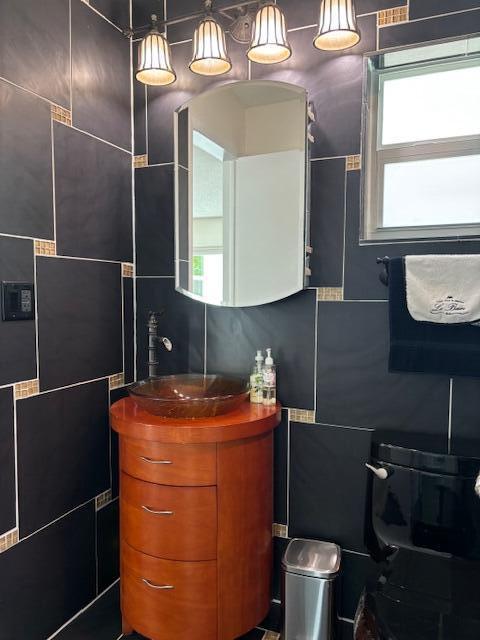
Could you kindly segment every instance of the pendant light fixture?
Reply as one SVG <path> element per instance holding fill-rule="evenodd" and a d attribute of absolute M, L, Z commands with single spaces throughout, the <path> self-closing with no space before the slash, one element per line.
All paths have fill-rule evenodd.
<path fill-rule="evenodd" d="M 361 38 L 357 25 L 354 0 L 322 0 L 320 9 L 319 30 L 313 44 L 317 48 L 321 50 L 334 51 L 346 49 L 357 45 Z"/>
<path fill-rule="evenodd" d="M 193 42 L 193 57 L 189 66 L 191 71 L 197 74 L 207 76 L 213 76 L 225 74 L 231 70 L 232 64 L 227 52 L 225 33 L 222 26 L 211 16 L 212 0 L 206 0 L 205 4 L 206 16 L 197 27 L 194 33 Z"/>
<path fill-rule="evenodd" d="M 278 6 L 269 2 L 258 9 L 253 25 L 252 38 L 250 47 L 247 54 L 249 59 L 254 62 L 262 64 L 273 64 L 282 62 L 290 58 L 292 52 L 287 37 L 286 21 L 283 13 Z"/>
<path fill-rule="evenodd" d="M 172 67 L 170 46 L 165 37 L 158 31 L 157 24 L 157 15 L 151 15 L 152 27 L 148 34 L 142 40 L 139 47 L 138 67 L 136 74 L 136 78 L 141 82 L 148 85 L 165 86 L 173 83 L 176 79 L 176 75 Z"/>

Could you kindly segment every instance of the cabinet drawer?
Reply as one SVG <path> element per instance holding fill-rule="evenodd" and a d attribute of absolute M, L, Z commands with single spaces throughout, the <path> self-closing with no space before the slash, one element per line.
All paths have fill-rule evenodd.
<path fill-rule="evenodd" d="M 217 508 L 216 487 L 173 487 L 144 482 L 121 473 L 120 502 L 122 537 L 132 547 L 147 554 L 160 558 L 187 561 L 210 560 L 216 558 L 217 535 Z"/>
<path fill-rule="evenodd" d="M 177 562 L 153 558 L 135 551 L 126 544 L 122 544 L 122 570 L 121 591 L 123 616 L 136 631 L 153 640 L 173 639 L 178 640 L 212 640 L 217 637 L 217 578 L 215 561 L 199 562 Z"/>
<path fill-rule="evenodd" d="M 216 484 L 216 444 L 195 445 L 165 444 L 129 439 L 121 436 L 120 444 L 121 467 L 128 474 L 139 479 L 155 483 L 179 486 L 210 486 Z"/>

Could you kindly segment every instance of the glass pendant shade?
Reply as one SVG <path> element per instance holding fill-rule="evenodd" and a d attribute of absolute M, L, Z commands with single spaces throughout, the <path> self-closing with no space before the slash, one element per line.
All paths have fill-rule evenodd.
<path fill-rule="evenodd" d="M 148 85 L 164 86 L 173 83 L 176 79 L 176 75 L 172 67 L 170 46 L 165 37 L 154 27 L 142 40 L 139 47 L 138 66 L 136 74 L 136 78 L 141 82 Z"/>
<path fill-rule="evenodd" d="M 322 0 L 320 9 L 319 30 L 314 42 L 314 46 L 320 50 L 335 51 L 350 48 L 357 44 L 361 38 L 357 25 L 354 0 Z"/>
<path fill-rule="evenodd" d="M 278 6 L 269 3 L 261 7 L 257 13 L 253 24 L 252 41 L 247 55 L 251 61 L 262 64 L 272 64 L 281 62 L 287 60 L 291 55 L 292 51 L 288 42 L 286 24 L 284 15 Z"/>
<path fill-rule="evenodd" d="M 193 58 L 190 67 L 191 71 L 197 74 L 208 76 L 214 76 L 224 74 L 231 70 L 232 64 L 227 52 L 225 34 L 223 28 L 216 20 L 211 17 L 206 17 L 199 25 L 195 31 L 193 41 Z"/>

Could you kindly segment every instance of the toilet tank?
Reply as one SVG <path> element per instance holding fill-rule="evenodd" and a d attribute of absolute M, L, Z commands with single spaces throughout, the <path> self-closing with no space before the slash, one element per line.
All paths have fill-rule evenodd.
<path fill-rule="evenodd" d="M 480 499 L 475 490 L 480 471 L 480 444 L 475 441 L 456 441 L 451 447 L 440 438 L 427 435 L 376 431 L 373 438 L 371 463 L 373 467 L 387 469 L 388 475 L 385 480 L 372 473 L 370 504 L 371 527 L 367 527 L 367 545 L 374 556 L 374 549 L 388 553 L 389 547 L 441 554 L 449 554 L 461 558 L 480 560 Z"/>

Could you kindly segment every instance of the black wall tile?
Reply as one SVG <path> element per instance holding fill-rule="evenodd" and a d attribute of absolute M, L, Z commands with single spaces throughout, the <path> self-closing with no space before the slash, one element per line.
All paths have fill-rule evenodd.
<path fill-rule="evenodd" d="M 0 640 L 44 640 L 95 597 L 95 525 L 93 504 L 89 503 L 0 555 L 0 618 L 2 622 L 0 632 Z"/>
<path fill-rule="evenodd" d="M 123 368 L 122 341 L 121 267 L 117 264 L 58 258 L 37 258 L 37 268 L 39 325 L 40 382 L 42 391 L 86 380 L 91 380 L 121 372 Z"/>
<path fill-rule="evenodd" d="M 142 155 L 147 152 L 146 135 L 146 111 L 147 89 L 146 85 L 136 80 L 135 76 L 135 72 L 138 62 L 138 43 L 133 43 L 133 67 L 134 71 L 133 78 L 133 82 L 134 136 L 134 155 Z"/>
<path fill-rule="evenodd" d="M 311 273 L 310 286 L 327 287 L 343 287 L 343 258 L 345 207 L 345 158 L 311 162 L 311 238 L 310 243 L 314 249 L 310 260 Z"/>
<path fill-rule="evenodd" d="M 169 352 L 159 345 L 159 375 L 178 373 L 195 372 L 203 372 L 205 311 L 204 305 L 189 298 L 175 291 L 174 278 L 138 278 L 137 283 L 137 361 L 138 379 L 146 378 L 148 374 L 147 362 L 148 358 L 147 324 L 150 311 L 158 311 L 165 310 L 165 315 L 160 319 L 159 328 L 159 334 L 167 337 L 173 342 L 173 350 Z"/>
<path fill-rule="evenodd" d="M 98 569 L 98 593 L 103 591 L 119 577 L 119 555 L 120 551 L 119 536 L 119 500 L 114 500 L 97 512 L 97 547 Z"/>
<path fill-rule="evenodd" d="M 278 523 L 287 524 L 287 503 L 288 481 L 288 410 L 283 410 L 281 422 L 274 432 L 274 522 Z"/>
<path fill-rule="evenodd" d="M 120 591 L 119 585 L 117 584 L 101 597 L 83 614 L 77 618 L 54 638 L 57 640 L 116 640 L 121 634 Z"/>
<path fill-rule="evenodd" d="M 64 0 L 42 0 L 42 2 L 33 2 L 29 0 L 3 0 L 0 7 L 0 76 L 39 95 L 67 108 L 70 108 L 69 3 Z"/>
<path fill-rule="evenodd" d="M 338 615 L 344 618 L 354 619 L 358 603 L 363 590 L 368 581 L 380 574 L 380 568 L 368 555 L 355 554 L 342 549 L 342 572 L 340 577 L 341 583 L 341 596 L 339 606 Z"/>
<path fill-rule="evenodd" d="M 13 321 L 5 322 L 0 320 L 0 385 L 4 385 L 14 382 L 29 380 L 37 377 L 36 360 L 36 330 L 34 321 Z M 33 241 L 28 240 L 4 237 L 0 237 L 0 281 L 26 282 L 33 283 L 34 279 Z"/>
<path fill-rule="evenodd" d="M 336 543 L 354 551 L 364 551 L 363 537 L 367 492 L 367 471 L 364 465 L 370 458 L 371 432 L 365 430 L 318 425 L 308 425 L 292 422 L 290 436 L 291 447 L 290 462 L 290 505 L 289 536 L 294 537 L 315 538 Z"/>
<path fill-rule="evenodd" d="M 354 634 L 354 626 L 351 622 L 344 620 L 338 620 L 336 625 L 337 629 L 337 635 L 339 640 L 353 640 Z"/>
<path fill-rule="evenodd" d="M 0 535 L 16 527 L 16 503 L 15 480 L 15 456 L 14 425 L 13 388 L 0 389 Z"/>
<path fill-rule="evenodd" d="M 128 39 L 124 35 L 93 11 L 81 0 L 72 0 L 72 82 L 73 122 L 75 126 L 96 135 L 125 149 L 131 149 L 130 47 Z"/>
<path fill-rule="evenodd" d="M 134 27 L 139 27 L 150 23 L 151 14 L 156 14 L 159 20 L 164 19 L 164 0 L 132 0 L 133 23 Z"/>
<path fill-rule="evenodd" d="M 282 589 L 281 585 L 282 575 L 282 560 L 290 540 L 285 538 L 273 537 L 273 569 L 272 592 L 272 598 L 279 600 L 281 597 L 281 593 Z"/>
<path fill-rule="evenodd" d="M 315 314 L 315 290 L 306 290 L 281 301 L 256 307 L 238 308 L 207 307 L 207 367 L 209 373 L 228 373 L 237 375 L 248 376 L 253 366 L 256 350 L 272 347 L 274 358 L 277 365 L 277 394 L 280 402 L 286 407 L 313 409 L 314 401 L 312 385 L 314 374 Z"/>
<path fill-rule="evenodd" d="M 417 21 L 381 28 L 379 32 L 379 41 L 380 49 L 425 42 L 439 39 L 477 33 L 480 29 L 480 8 L 475 11 L 471 11 Z"/>
<path fill-rule="evenodd" d="M 59 255 L 77 256 L 131 262 L 133 252 L 132 245 L 131 158 L 129 154 L 64 125 L 56 123 L 54 129 L 55 153 L 55 184 L 57 231 L 57 251 Z"/>
<path fill-rule="evenodd" d="M 317 395 L 317 421 L 330 424 L 434 433 L 440 438 L 446 438 L 448 421 L 449 378 L 443 376 L 388 373 L 388 310 L 386 302 L 319 302 L 318 325 Z"/>
<path fill-rule="evenodd" d="M 117 26 L 122 29 L 127 29 L 130 25 L 130 13 L 129 0 L 90 0 L 90 5 L 96 9 Z"/>
<path fill-rule="evenodd" d="M 123 292 L 124 308 L 123 312 L 124 322 L 124 375 L 125 383 L 131 383 L 134 379 L 134 365 L 135 367 L 134 343 L 135 337 L 134 332 L 135 328 L 134 309 L 133 278 L 123 278 Z"/>
<path fill-rule="evenodd" d="M 451 426 L 453 447 L 459 440 L 466 439 L 478 439 L 480 436 L 480 379 L 470 378 L 455 378 L 453 381 L 452 406 L 452 421 Z"/>
<path fill-rule="evenodd" d="M 110 436 L 111 442 L 110 446 L 111 456 L 111 474 L 112 494 L 113 498 L 118 497 L 119 493 L 119 441 L 118 434 L 112 429 L 110 429 Z M 110 391 L 110 403 L 113 404 L 119 400 L 129 395 L 126 387 L 122 388 L 117 389 Z"/>
<path fill-rule="evenodd" d="M 478 0 L 410 0 L 410 7 L 409 11 L 410 19 L 415 19 L 465 10 L 478 8 L 479 6 Z"/>
<path fill-rule="evenodd" d="M 0 82 L 0 107 L 2 116 L 0 120 L 0 144 L 2 151 L 0 155 L 0 172 L 2 176 L 0 183 L 0 232 L 10 234 L 53 239 L 53 190 L 51 140 L 51 121 L 50 106 L 43 100 L 4 82 Z"/>
<path fill-rule="evenodd" d="M 150 164 L 170 162 L 174 160 L 173 132 L 174 128 L 174 111 L 195 95 L 208 89 L 230 82 L 247 79 L 248 67 L 244 48 L 232 42 L 229 48 L 229 53 L 232 59 L 233 69 L 227 74 L 213 78 L 209 78 L 192 73 L 187 66 L 191 62 L 192 44 L 188 42 L 172 46 L 172 58 L 177 77 L 176 83 L 169 87 L 149 87 L 147 92 L 148 98 L 148 151 Z"/>
<path fill-rule="evenodd" d="M 283 11 L 285 16 L 287 29 L 292 29 L 305 26 L 318 24 L 320 9 L 320 3 L 316 0 L 297 0 L 294 2 L 278 2 L 279 6 Z"/>
<path fill-rule="evenodd" d="M 171 276 L 175 274 L 174 257 L 174 169 L 172 165 L 143 168 L 135 171 L 136 215 L 136 241 L 137 275 L 154 275 Z"/>
<path fill-rule="evenodd" d="M 17 402 L 17 426 L 20 535 L 24 537 L 81 504 L 110 488 L 109 434 L 108 413 L 109 403 L 108 380 L 96 382 L 36 396 Z"/>
<path fill-rule="evenodd" d="M 357 15 L 373 12 L 384 9 L 397 7 L 400 6 L 398 0 L 356 0 L 355 4 Z"/>

